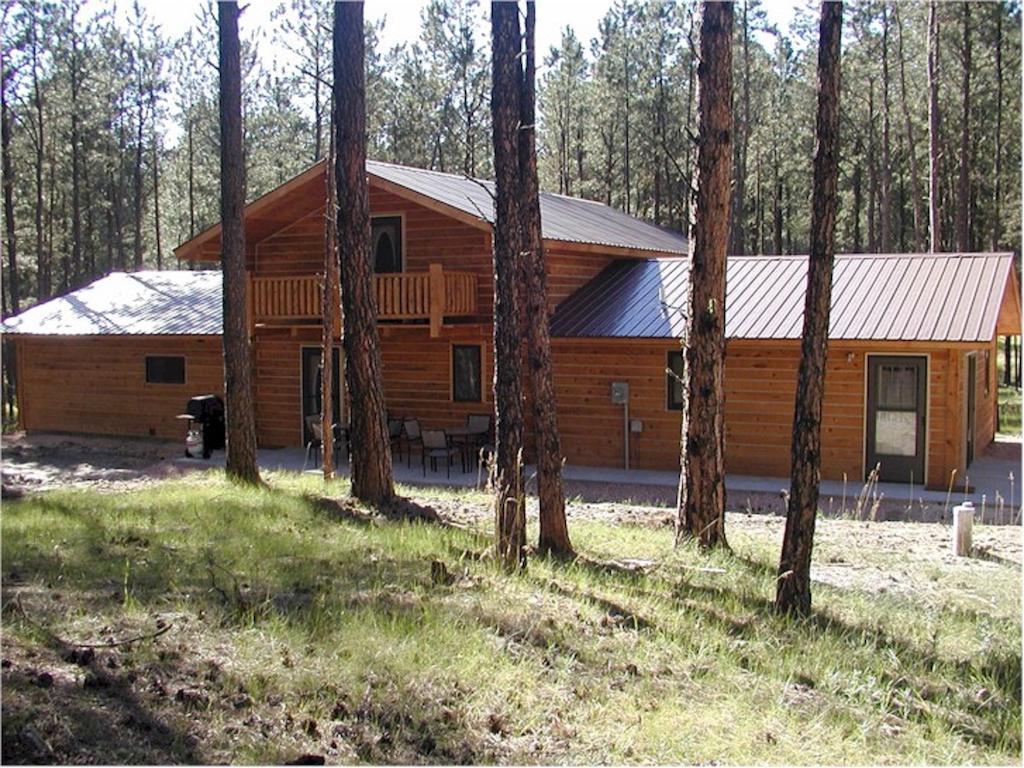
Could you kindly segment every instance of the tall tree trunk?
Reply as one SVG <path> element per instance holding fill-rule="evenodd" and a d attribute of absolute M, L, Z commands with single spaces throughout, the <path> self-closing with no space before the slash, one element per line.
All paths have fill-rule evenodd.
<path fill-rule="evenodd" d="M 334 467 L 333 358 L 334 337 L 340 308 L 340 287 L 338 281 L 337 220 L 338 212 L 335 188 L 335 113 L 332 105 L 328 143 L 328 153 L 325 165 L 325 249 L 322 309 L 321 398 L 322 467 L 325 482 L 334 478 Z"/>
<path fill-rule="evenodd" d="M 729 248 L 729 255 L 743 255 L 746 251 L 745 246 L 746 224 L 745 217 L 746 211 L 745 207 L 746 197 L 745 187 L 747 168 L 747 150 L 750 132 L 750 99 L 749 0 L 744 0 L 742 14 L 742 46 L 743 58 L 741 103 L 742 107 L 742 115 L 735 123 L 734 135 L 735 139 L 734 156 L 735 160 L 733 197 L 732 204 L 731 242 Z"/>
<path fill-rule="evenodd" d="M 194 172 L 195 165 L 194 158 L 194 119 L 191 113 L 191 105 L 187 122 L 187 176 L 188 198 L 189 232 L 189 238 L 195 237 L 196 232 L 195 207 Z"/>
<path fill-rule="evenodd" d="M 859 158 L 855 163 L 853 172 L 852 185 L 853 199 L 852 222 L 852 244 L 854 253 L 862 253 L 861 213 L 863 200 L 862 189 L 862 168 Z M 860 142 L 858 138 L 855 154 L 860 157 Z"/>
<path fill-rule="evenodd" d="M 532 379 L 534 428 L 536 441 L 540 532 L 538 550 L 564 556 L 573 553 L 566 522 L 562 472 L 562 455 L 557 420 L 556 397 L 550 344 L 545 255 L 543 247 L 537 169 L 535 110 L 535 1 L 527 0 L 525 28 L 525 73 L 522 79 L 518 149 L 522 240 L 521 257 L 521 283 L 526 301 L 527 358 Z"/>
<path fill-rule="evenodd" d="M 941 146 L 939 96 L 940 61 L 938 8 L 936 0 L 931 0 L 929 5 L 928 54 L 929 110 L 929 249 L 933 254 L 942 250 L 941 225 L 940 178 Z"/>
<path fill-rule="evenodd" d="M 160 136 L 157 124 L 157 108 L 156 85 L 155 78 L 150 84 L 150 115 L 152 123 L 152 179 L 154 218 L 154 229 L 156 256 L 156 265 L 158 270 L 162 269 L 161 217 L 160 212 L 159 175 Z"/>
<path fill-rule="evenodd" d="M 782 210 L 783 190 L 783 181 L 779 169 L 781 160 L 778 153 L 778 149 L 776 145 L 773 149 L 773 173 L 774 179 L 773 210 L 773 253 L 778 255 L 783 253 L 783 214 Z"/>
<path fill-rule="evenodd" d="M 336 2 L 333 35 L 333 83 L 336 112 L 336 190 L 338 210 L 337 237 L 342 295 L 343 338 L 353 441 L 351 470 L 352 494 L 358 499 L 378 507 L 391 501 L 394 495 L 390 446 L 383 393 L 372 264 L 369 249 L 370 228 L 368 183 L 366 173 L 366 127 L 364 14 L 362 2 Z"/>
<path fill-rule="evenodd" d="M 13 74 L 6 61 L 6 48 L 0 56 L 0 151 L 3 179 L 3 199 L 8 260 L 7 285 L 11 312 L 17 315 L 20 311 L 20 300 L 14 201 L 14 174 L 11 149 L 12 114 L 8 98 L 8 83 Z"/>
<path fill-rule="evenodd" d="M 879 242 L 877 224 L 877 204 L 879 187 L 877 153 L 875 125 L 874 88 L 874 80 L 869 78 L 869 86 L 868 103 L 869 109 L 868 132 L 868 150 L 867 163 L 868 169 L 867 233 L 868 251 L 876 254 L 879 250 Z"/>
<path fill-rule="evenodd" d="M 889 61 L 889 18 L 887 3 L 882 4 L 882 137 L 880 179 L 880 209 L 879 240 L 880 252 L 889 253 L 893 251 L 892 232 L 892 170 L 890 138 L 890 84 Z"/>
<path fill-rule="evenodd" d="M 137 105 L 136 143 L 134 157 L 133 185 L 134 191 L 133 270 L 141 270 L 143 266 L 143 246 L 142 233 L 143 211 L 143 175 L 142 171 L 144 128 L 144 113 L 141 78 L 138 84 Z M 243 195 L 244 193 L 244 169 L 243 171 Z"/>
<path fill-rule="evenodd" d="M 79 130 L 79 109 L 80 67 L 78 47 L 77 16 L 78 7 L 72 3 L 71 19 L 70 94 L 70 131 L 72 207 L 72 238 L 71 275 L 66 274 L 65 279 L 70 286 L 77 286 L 81 271 L 82 237 L 80 175 L 81 177 L 81 156 Z"/>
<path fill-rule="evenodd" d="M 687 390 L 682 423 L 681 450 L 682 457 L 678 501 L 677 541 L 690 535 L 703 547 L 726 546 L 725 526 L 724 439 L 725 274 L 729 234 L 732 150 L 731 146 L 732 112 L 731 108 L 733 4 L 729 2 L 704 2 L 700 39 L 700 63 L 698 69 L 698 115 L 697 184 L 694 199 L 695 213 L 691 231 L 690 292 L 683 380 Z"/>
<path fill-rule="evenodd" d="M 520 115 L 519 98 L 522 73 L 519 62 L 521 43 L 517 3 L 491 2 L 492 48 L 492 94 L 491 101 L 495 183 L 495 222 L 493 230 L 494 296 L 494 392 L 496 433 L 495 502 L 497 554 L 509 568 L 525 566 L 525 505 L 522 466 L 523 399 L 520 350 L 521 309 L 516 288 L 520 275 L 519 172 L 517 154 L 517 132 Z"/>
<path fill-rule="evenodd" d="M 995 152 L 994 163 L 993 218 L 991 248 L 994 252 L 999 249 L 1002 235 L 1001 196 L 1002 150 L 1003 87 L 1003 65 L 1002 52 L 1003 38 L 1002 29 L 1004 9 L 1002 3 L 996 3 L 991 6 L 995 12 L 996 22 L 995 64 L 996 72 L 996 112 L 994 148 Z"/>
<path fill-rule="evenodd" d="M 777 583 L 776 608 L 781 612 L 807 616 L 811 608 L 810 569 L 819 492 L 821 460 L 821 420 L 824 392 L 835 241 L 839 141 L 840 45 L 843 6 L 839 2 L 822 2 L 819 34 L 818 76 L 819 84 L 812 203 L 811 237 L 800 363 L 798 376 L 791 448 L 791 482 L 784 539 Z"/>
<path fill-rule="evenodd" d="M 970 90 L 971 60 L 970 3 L 964 2 L 962 6 L 963 10 L 962 75 L 962 121 L 961 128 L 958 188 L 958 199 L 956 221 L 957 249 L 961 252 L 970 251 L 969 225 L 970 179 L 972 162 L 970 140 L 970 117 L 971 103 Z"/>
<path fill-rule="evenodd" d="M 50 258 L 44 247 L 44 183 L 43 179 L 45 159 L 45 117 L 42 90 L 39 75 L 39 50 L 38 31 L 39 21 L 32 14 L 30 47 L 32 66 L 33 94 L 33 103 L 36 117 L 35 170 L 35 195 L 34 216 L 37 269 L 37 299 L 41 301 L 49 297 L 52 291 Z"/>
<path fill-rule="evenodd" d="M 253 393 L 253 359 L 246 314 L 246 278 L 244 214 L 245 173 L 242 136 L 240 48 L 238 33 L 239 8 L 236 2 L 219 2 L 218 6 L 219 52 L 220 151 L 223 296 L 223 344 L 224 350 L 227 448 L 226 469 L 229 478 L 246 483 L 257 484 L 261 483 L 256 452 L 255 403 Z"/>
<path fill-rule="evenodd" d="M 925 248 L 925 227 L 923 207 L 923 199 L 924 195 L 921 183 L 919 164 L 916 149 L 915 135 L 911 119 L 905 71 L 905 57 L 903 41 L 903 27 L 899 13 L 899 3 L 894 3 L 893 10 L 897 26 L 898 51 L 900 71 L 900 84 L 901 102 L 904 119 L 908 151 L 908 161 L 911 178 L 911 191 L 913 210 L 914 249 L 921 253 Z"/>

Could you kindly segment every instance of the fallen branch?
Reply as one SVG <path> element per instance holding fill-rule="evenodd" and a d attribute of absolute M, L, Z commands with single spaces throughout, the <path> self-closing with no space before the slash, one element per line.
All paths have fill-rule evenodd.
<path fill-rule="evenodd" d="M 34 619 L 27 612 L 19 596 L 14 604 L 26 622 L 42 632 L 50 638 L 60 644 L 67 647 L 87 649 L 99 649 L 110 648 L 128 645 L 141 641 L 154 639 L 168 632 L 173 626 L 173 622 L 168 622 L 154 632 L 117 640 L 112 640 L 101 643 L 85 643 L 70 641 L 53 632 L 49 627 Z"/>

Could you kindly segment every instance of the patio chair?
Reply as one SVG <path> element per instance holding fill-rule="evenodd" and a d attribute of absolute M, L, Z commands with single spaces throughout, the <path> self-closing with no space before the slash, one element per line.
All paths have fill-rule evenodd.
<path fill-rule="evenodd" d="M 446 461 L 447 475 L 450 479 L 452 456 L 459 450 L 450 445 L 444 430 L 432 430 L 428 429 L 422 431 L 422 447 L 421 456 L 424 478 L 426 474 L 426 463 L 429 458 L 432 471 L 437 472 L 437 460 L 443 457 Z"/>
<path fill-rule="evenodd" d="M 412 418 L 406 418 L 404 421 L 404 433 L 407 455 L 407 467 L 411 467 L 411 451 L 414 446 L 419 446 L 419 451 L 423 452 L 423 445 L 421 435 L 421 428 L 418 419 Z"/>
<path fill-rule="evenodd" d="M 478 456 L 478 466 L 485 461 L 485 449 L 489 452 L 493 451 L 492 442 L 492 415 L 487 413 L 472 413 L 467 415 L 467 427 L 475 431 L 470 449 Z"/>
<path fill-rule="evenodd" d="M 303 469 L 304 472 L 312 454 L 315 468 L 319 465 L 320 450 L 322 446 L 322 418 L 321 414 L 313 414 L 305 417 L 305 423 L 310 434 L 310 438 L 305 445 L 305 455 Z"/>
<path fill-rule="evenodd" d="M 388 427 L 390 447 L 393 455 L 397 452 L 400 460 L 401 450 L 401 445 L 403 434 L 403 420 L 395 418 L 388 418 Z"/>

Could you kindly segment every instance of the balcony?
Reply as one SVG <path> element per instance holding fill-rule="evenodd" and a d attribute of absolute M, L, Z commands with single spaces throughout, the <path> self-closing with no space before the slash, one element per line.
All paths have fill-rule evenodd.
<path fill-rule="evenodd" d="M 429 324 L 431 336 L 437 337 L 446 319 L 471 317 L 477 314 L 477 275 L 470 273 L 445 271 L 440 264 L 431 264 L 427 272 L 380 274 L 374 276 L 378 322 L 401 322 L 422 320 Z M 247 298 L 250 325 L 267 325 L 288 326 L 317 324 L 321 319 L 322 275 L 287 277 L 250 277 Z"/>

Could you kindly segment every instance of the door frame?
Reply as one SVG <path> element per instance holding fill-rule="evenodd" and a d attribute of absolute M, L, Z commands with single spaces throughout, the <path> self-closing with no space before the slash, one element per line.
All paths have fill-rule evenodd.
<path fill-rule="evenodd" d="M 915 483 L 924 487 L 927 483 L 930 459 L 930 441 L 932 426 L 932 399 L 930 395 L 930 376 L 932 369 L 932 356 L 930 352 L 903 352 L 892 350 L 864 351 L 864 374 L 862 434 L 862 466 L 861 479 L 866 480 L 869 471 L 868 460 L 868 425 L 870 413 L 869 398 L 871 371 L 871 358 L 883 357 L 896 358 L 919 358 L 924 360 L 925 374 L 925 382 L 924 391 L 925 397 L 924 418 L 925 424 L 923 446 L 923 475 L 919 482 L 915 477 Z"/>
<path fill-rule="evenodd" d="M 305 445 L 306 433 L 304 406 L 303 402 L 305 397 L 304 393 L 306 373 L 303 361 L 305 350 L 310 349 L 322 350 L 322 344 L 300 344 L 298 357 L 299 385 L 298 397 L 299 401 L 299 425 L 300 445 Z M 339 400 L 339 421 L 344 424 L 346 399 L 345 394 L 344 355 L 341 343 L 333 343 L 332 348 L 338 352 L 339 362 L 338 394 Z"/>
<path fill-rule="evenodd" d="M 975 449 L 977 426 L 977 379 L 979 356 L 977 351 L 972 351 L 965 354 L 966 361 L 964 403 L 964 423 L 963 427 L 964 443 L 964 467 L 966 472 L 975 458 Z"/>

